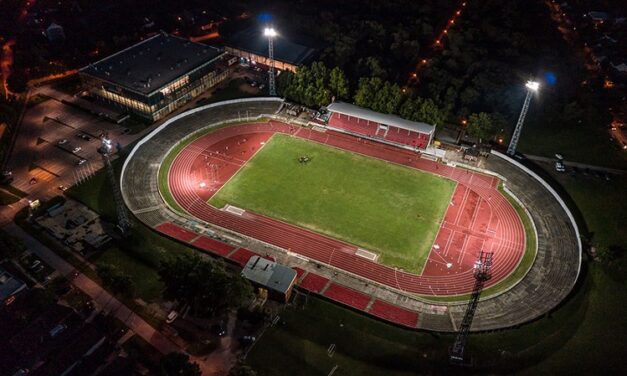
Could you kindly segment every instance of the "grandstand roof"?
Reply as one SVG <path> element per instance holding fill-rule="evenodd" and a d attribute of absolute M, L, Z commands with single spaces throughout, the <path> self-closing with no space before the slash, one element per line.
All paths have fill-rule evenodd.
<path fill-rule="evenodd" d="M 278 264 L 273 261 L 258 256 L 251 257 L 242 271 L 242 275 L 249 280 L 273 290 L 283 293 L 287 293 L 296 277 L 296 271 L 288 267 Z"/>
<path fill-rule="evenodd" d="M 430 134 L 434 131 L 435 126 L 425 123 L 412 121 L 404 119 L 396 115 L 386 114 L 377 112 L 351 104 L 343 102 L 334 102 L 327 106 L 327 111 L 341 114 L 360 118 L 361 119 L 372 121 L 377 123 L 418 132 Z"/>
<path fill-rule="evenodd" d="M 145 95 L 149 94 L 168 84 L 187 73 L 209 62 L 222 54 L 218 49 L 198 43 L 192 42 L 186 39 L 170 35 L 163 32 L 87 66 L 82 68 L 80 72 Z"/>
<path fill-rule="evenodd" d="M 236 33 L 225 42 L 226 46 L 258 55 L 268 58 L 268 40 L 263 34 L 262 30 L 254 27 Z M 279 35 L 274 38 L 274 59 L 283 62 L 295 65 L 300 65 L 305 63 L 313 56 L 315 49 L 292 42 Z"/>

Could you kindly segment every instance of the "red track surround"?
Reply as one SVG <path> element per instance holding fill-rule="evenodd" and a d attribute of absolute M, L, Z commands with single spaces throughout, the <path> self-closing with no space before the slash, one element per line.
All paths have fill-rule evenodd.
<path fill-rule="evenodd" d="M 218 129 L 199 138 L 184 148 L 173 161 L 168 176 L 170 192 L 179 205 L 192 215 L 202 220 L 295 252 L 313 260 L 339 268 L 392 288 L 412 293 L 432 296 L 464 294 L 471 292 L 474 282 L 472 271 L 479 249 L 494 252 L 493 278 L 489 281 L 488 286 L 498 283 L 515 270 L 525 251 L 525 234 L 521 220 L 513 207 L 497 188 L 500 181 L 494 177 L 444 165 L 422 158 L 414 152 L 332 131 L 320 132 L 272 121 L 268 123 L 245 124 Z M 457 185 L 424 269 L 420 275 L 410 273 L 370 261 L 355 255 L 355 246 L 270 218 L 250 212 L 239 215 L 215 208 L 207 204 L 207 200 L 259 150 L 260 145 L 277 132 L 289 134 L 439 175 L 456 181 Z M 170 236 L 188 242 L 196 237 L 169 224 L 162 224 L 156 229 Z M 239 250 L 229 256 L 240 264 L 246 262 L 250 254 L 241 254 Z M 193 245 L 215 249 L 215 245 L 198 238 Z M 218 246 L 220 255 L 227 256 L 228 250 Z M 408 323 L 414 320 L 412 316 L 399 319 Z M 302 283 L 308 285 L 308 273 Z"/>

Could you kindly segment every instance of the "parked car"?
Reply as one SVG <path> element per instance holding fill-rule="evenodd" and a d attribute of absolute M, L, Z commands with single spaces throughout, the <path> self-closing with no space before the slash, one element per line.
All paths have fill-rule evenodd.
<path fill-rule="evenodd" d="M 79 159 L 76 163 L 76 166 L 77 164 L 79 166 L 83 164 L 88 160 L 84 159 Z"/>
<path fill-rule="evenodd" d="M 79 133 L 75 136 L 86 141 L 90 141 L 91 139 L 91 137 L 83 133 Z"/>
<path fill-rule="evenodd" d="M 240 338 L 240 342 L 244 345 L 249 345 L 255 342 L 256 338 L 255 336 L 251 336 L 247 335 Z"/>
<path fill-rule="evenodd" d="M 80 146 L 75 147 L 72 151 L 74 153 L 80 152 L 82 149 Z"/>
<path fill-rule="evenodd" d="M 57 188 L 62 191 L 66 191 L 67 189 L 67 187 L 63 185 L 59 185 Z"/>
<path fill-rule="evenodd" d="M 67 143 L 69 141 L 66 139 L 61 139 L 56 143 L 59 145 L 63 145 Z"/>
<path fill-rule="evenodd" d="M 555 168 L 557 172 L 565 172 L 566 170 L 565 166 L 561 160 L 557 160 L 555 164 Z"/>
<path fill-rule="evenodd" d="M 166 319 L 166 323 L 170 324 L 175 321 L 178 316 L 178 312 L 174 310 L 172 310 L 168 315 Z"/>
<path fill-rule="evenodd" d="M 261 90 L 263 90 L 265 88 L 265 84 L 260 84 L 258 88 Z"/>

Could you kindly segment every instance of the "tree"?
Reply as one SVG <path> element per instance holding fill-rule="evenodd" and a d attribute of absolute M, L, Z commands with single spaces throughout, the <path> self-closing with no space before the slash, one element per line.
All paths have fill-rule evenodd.
<path fill-rule="evenodd" d="M 338 99 L 344 99 L 348 98 L 349 94 L 349 88 L 348 81 L 343 71 L 338 67 L 336 67 L 331 70 L 330 74 L 329 83 L 329 88 L 332 94 Z"/>
<path fill-rule="evenodd" d="M 442 126 L 447 116 L 447 111 L 437 106 L 433 100 L 429 99 L 424 99 L 420 97 L 416 97 L 415 99 L 408 98 L 402 105 L 400 109 L 400 116 L 409 120 L 423 122 L 438 126 Z"/>
<path fill-rule="evenodd" d="M 361 107 L 372 108 L 374 104 L 376 95 L 383 86 L 383 82 L 380 78 L 376 77 L 363 77 L 359 79 L 359 83 L 357 91 L 354 98 L 356 105 Z"/>
<path fill-rule="evenodd" d="M 21 93 L 27 90 L 27 78 L 24 72 L 17 70 L 12 73 L 7 79 L 7 84 L 10 91 L 17 93 Z"/>
<path fill-rule="evenodd" d="M 235 366 L 232 367 L 229 373 L 229 376 L 257 376 L 257 372 L 249 366 L 247 365 L 242 361 L 238 361 Z"/>
<path fill-rule="evenodd" d="M 164 260 L 159 269 L 159 275 L 165 286 L 163 294 L 164 298 L 189 304 L 193 314 L 200 317 L 211 317 L 222 313 L 231 308 L 236 308 L 242 305 L 252 296 L 253 290 L 249 282 L 238 273 L 227 273 L 223 261 L 206 261 L 196 254 L 184 254 Z"/>
<path fill-rule="evenodd" d="M 129 296 L 133 296 L 135 289 L 135 285 L 130 276 L 123 272 L 113 265 L 109 264 L 99 264 L 96 269 L 98 275 L 102 280 L 103 284 L 111 289 L 114 293 Z"/>
<path fill-rule="evenodd" d="M 483 112 L 476 114 L 470 114 L 467 125 L 467 133 L 474 137 L 478 138 L 480 144 L 484 140 L 490 138 L 495 134 L 495 130 L 492 118 L 489 114 Z"/>
<path fill-rule="evenodd" d="M 172 352 L 162 357 L 160 361 L 160 372 L 162 376 L 199 376 L 202 374 L 198 364 L 190 361 L 190 357 L 185 354 L 177 352 Z"/>
<path fill-rule="evenodd" d="M 442 126 L 447 116 L 447 112 L 439 107 L 432 99 L 428 98 L 423 100 L 419 107 L 416 118 L 415 120 L 423 122 L 437 126 Z"/>

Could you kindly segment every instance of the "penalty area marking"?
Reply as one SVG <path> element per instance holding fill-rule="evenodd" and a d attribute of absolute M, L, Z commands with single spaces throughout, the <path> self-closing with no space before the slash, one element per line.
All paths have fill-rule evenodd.
<path fill-rule="evenodd" d="M 242 216 L 245 212 L 245 210 L 228 204 L 224 207 L 223 211 L 229 212 L 239 216 Z"/>
<path fill-rule="evenodd" d="M 371 252 L 361 248 L 358 248 L 356 252 L 355 251 L 355 255 L 365 258 L 371 261 L 375 261 L 377 260 L 379 255 L 375 253 Z"/>

